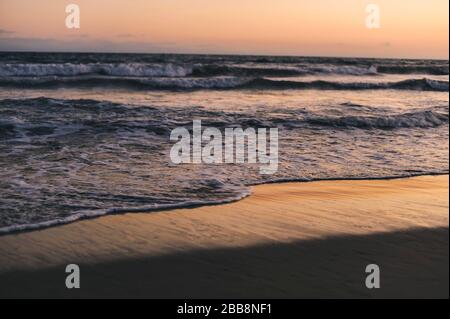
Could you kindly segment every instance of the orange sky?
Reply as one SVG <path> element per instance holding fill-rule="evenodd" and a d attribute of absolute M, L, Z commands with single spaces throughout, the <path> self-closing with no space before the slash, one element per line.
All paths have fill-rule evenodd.
<path fill-rule="evenodd" d="M 0 50 L 94 51 L 164 52 L 301 55 L 338 56 L 410 57 L 448 58 L 449 42 L 449 4 L 447 0 L 241 0 L 25 0 L 0 0 Z M 65 6 L 70 3 L 79 4 L 81 11 L 81 29 L 67 29 L 65 25 Z M 366 15 L 365 8 L 368 3 L 379 4 L 381 11 L 381 29 L 368 29 L 365 24 Z"/>

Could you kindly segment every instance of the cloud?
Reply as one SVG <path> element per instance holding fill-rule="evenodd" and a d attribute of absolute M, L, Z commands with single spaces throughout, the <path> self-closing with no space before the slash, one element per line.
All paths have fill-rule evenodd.
<path fill-rule="evenodd" d="M 91 37 L 87 34 L 71 34 L 67 36 L 70 36 L 68 37 L 75 38 L 87 38 Z"/>
<path fill-rule="evenodd" d="M 115 36 L 118 38 L 134 38 L 135 36 L 135 35 L 128 33 L 124 33 L 126 34 L 119 34 Z"/>
<path fill-rule="evenodd" d="M 15 33 L 16 32 L 8 30 L 2 29 L 0 29 L 0 36 L 11 35 Z"/>
<path fill-rule="evenodd" d="M 71 37 L 64 39 L 39 38 L 13 37 L 0 37 L 0 51 L 37 51 L 70 52 L 125 52 L 148 53 L 148 52 L 161 53 L 171 52 L 176 53 L 184 51 L 177 44 L 168 42 L 162 43 L 157 43 L 134 41 L 117 41 L 96 39 L 87 37 Z"/>

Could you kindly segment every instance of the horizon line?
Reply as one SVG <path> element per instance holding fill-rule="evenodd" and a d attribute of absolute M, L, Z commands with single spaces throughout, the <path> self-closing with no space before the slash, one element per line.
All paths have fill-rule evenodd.
<path fill-rule="evenodd" d="M 310 58 L 327 58 L 350 59 L 373 59 L 396 60 L 422 60 L 445 61 L 449 61 L 449 57 L 445 58 L 440 58 L 420 57 L 416 58 L 398 57 L 387 57 L 365 56 L 337 56 L 315 55 L 292 55 L 288 54 L 284 55 L 278 55 L 259 53 L 255 54 L 243 53 L 236 53 L 232 54 L 228 53 L 195 53 L 185 52 L 181 53 L 167 52 L 162 53 L 152 52 L 141 52 L 119 51 L 112 52 L 104 51 L 68 51 L 64 50 L 58 51 L 32 50 L 10 50 L 0 49 L 0 53 L 46 53 L 50 54 L 54 53 L 91 54 L 123 54 L 146 55 L 187 55 L 210 56 L 231 56 L 254 57 L 265 57 Z"/>

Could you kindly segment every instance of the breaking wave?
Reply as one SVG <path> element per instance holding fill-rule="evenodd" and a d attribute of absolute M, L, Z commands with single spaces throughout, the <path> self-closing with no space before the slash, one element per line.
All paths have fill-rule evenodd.
<path fill-rule="evenodd" d="M 449 89 L 449 82 L 424 78 L 422 79 L 411 79 L 394 82 L 341 82 L 320 80 L 314 81 L 301 81 L 279 80 L 260 78 L 230 77 L 192 78 L 136 78 L 118 77 L 79 76 L 75 77 L 66 77 L 62 78 L 58 77 L 22 78 L 18 77 L 10 78 L 0 78 L 0 87 L 27 88 L 80 88 L 87 87 L 122 88 L 140 90 L 192 90 L 215 89 L 219 90 L 224 89 L 260 89 L 283 90 L 296 89 L 300 90 L 305 89 L 328 90 L 378 90 L 382 89 L 426 91 L 447 92 Z"/>
<path fill-rule="evenodd" d="M 445 92 L 449 90 L 449 83 L 446 81 L 431 80 L 426 78 L 420 79 L 412 79 L 395 82 L 337 82 L 320 80 L 308 82 L 300 82 L 294 81 L 262 79 L 254 79 L 243 85 L 244 88 L 267 89 L 306 89 L 329 90 L 366 90 L 389 89 L 406 90 L 429 91 Z"/>
<path fill-rule="evenodd" d="M 407 112 L 393 112 L 382 108 L 348 103 L 344 103 L 335 107 L 343 115 L 337 115 L 328 112 L 285 109 L 277 109 L 277 117 L 272 114 L 259 114 L 257 118 L 253 113 L 240 113 L 232 114 L 218 110 L 206 110 L 195 107 L 179 109 L 175 108 L 162 108 L 134 105 L 120 104 L 106 101 L 88 100 L 53 99 L 41 97 L 26 99 L 10 99 L 0 100 L 0 114 L 3 118 L 0 122 L 0 139 L 11 138 L 19 136 L 60 136 L 82 130 L 89 130 L 94 134 L 136 130 L 144 130 L 157 136 L 168 136 L 173 128 L 183 125 L 191 125 L 192 119 L 202 119 L 204 125 L 222 128 L 238 126 L 243 127 L 282 127 L 286 129 L 294 129 L 315 126 L 320 126 L 340 128 L 379 129 L 416 128 L 431 128 L 449 124 L 449 111 L 447 106 L 437 106 L 429 108 L 411 110 Z M 23 115 L 22 120 L 2 113 L 2 109 L 7 111 L 13 109 Z M 50 112 L 45 121 L 33 119 L 33 113 L 40 117 L 42 111 Z M 120 114 L 128 114 L 133 120 L 124 120 Z M 348 107 L 352 107 L 356 111 L 351 111 Z"/>
<path fill-rule="evenodd" d="M 428 128 L 441 126 L 449 123 L 449 114 L 447 114 L 431 110 L 427 110 L 425 111 L 409 112 L 401 114 L 381 116 L 354 116 L 332 117 L 327 117 L 315 116 L 307 118 L 307 122 L 314 125 L 318 125 L 334 127 L 349 127 L 364 129 L 385 129 L 408 128 Z"/>
<path fill-rule="evenodd" d="M 159 64 L 152 64 L 130 63 L 108 64 L 95 63 L 85 64 L 62 63 L 54 64 L 21 63 L 17 64 L 0 64 L 0 77 L 28 77 L 63 76 L 98 75 L 113 76 L 136 77 L 183 77 L 192 73 L 192 68 L 171 63 Z"/>
<path fill-rule="evenodd" d="M 387 74 L 412 74 L 449 75 L 448 65 L 378 65 L 374 64 L 360 65 L 335 65 L 331 64 L 287 65 L 282 66 L 277 64 L 210 64 L 188 63 L 183 64 L 175 63 L 51 63 L 2 63 L 0 67 L 0 77 L 40 77 L 55 76 L 66 77 L 86 75 L 97 75 L 123 77 L 139 77 L 143 78 L 154 77 L 204 77 L 227 76 L 252 77 L 282 77 L 312 75 L 350 75 L 357 76 Z"/>
<path fill-rule="evenodd" d="M 86 64 L 66 63 L 8 63 L 6 64 L 0 64 L 0 77 L 20 77 L 67 76 L 98 75 L 124 77 L 188 77 L 239 76 L 255 77 L 264 76 L 296 76 L 318 74 L 363 75 L 372 75 L 376 74 L 376 68 L 371 66 L 356 66 L 350 65 L 346 66 L 324 65 L 300 66 L 258 65 L 195 64 L 155 63 L 150 64 L 140 63 L 90 63 Z"/>
<path fill-rule="evenodd" d="M 402 65 L 398 66 L 394 65 L 381 65 L 376 67 L 378 73 L 391 74 L 417 74 L 440 75 L 449 75 L 449 69 L 448 65 L 444 66 L 430 66 L 416 65 L 408 66 Z"/>

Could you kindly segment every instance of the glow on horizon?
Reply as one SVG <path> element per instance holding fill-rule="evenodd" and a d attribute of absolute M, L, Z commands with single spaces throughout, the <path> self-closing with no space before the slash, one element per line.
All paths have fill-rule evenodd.
<path fill-rule="evenodd" d="M 138 0 L 129 1 L 121 0 L 39 0 L 0 0 L 0 50 L 66 51 L 176 53 L 245 54 L 284 55 L 341 56 L 427 58 L 449 58 L 449 2 L 445 0 L 341 0 Z M 64 23 L 66 15 L 65 6 L 71 3 L 79 4 L 81 11 L 81 29 L 67 29 Z M 368 3 L 378 4 L 381 9 L 381 29 L 368 29 L 365 25 L 366 13 L 365 8 Z"/>

